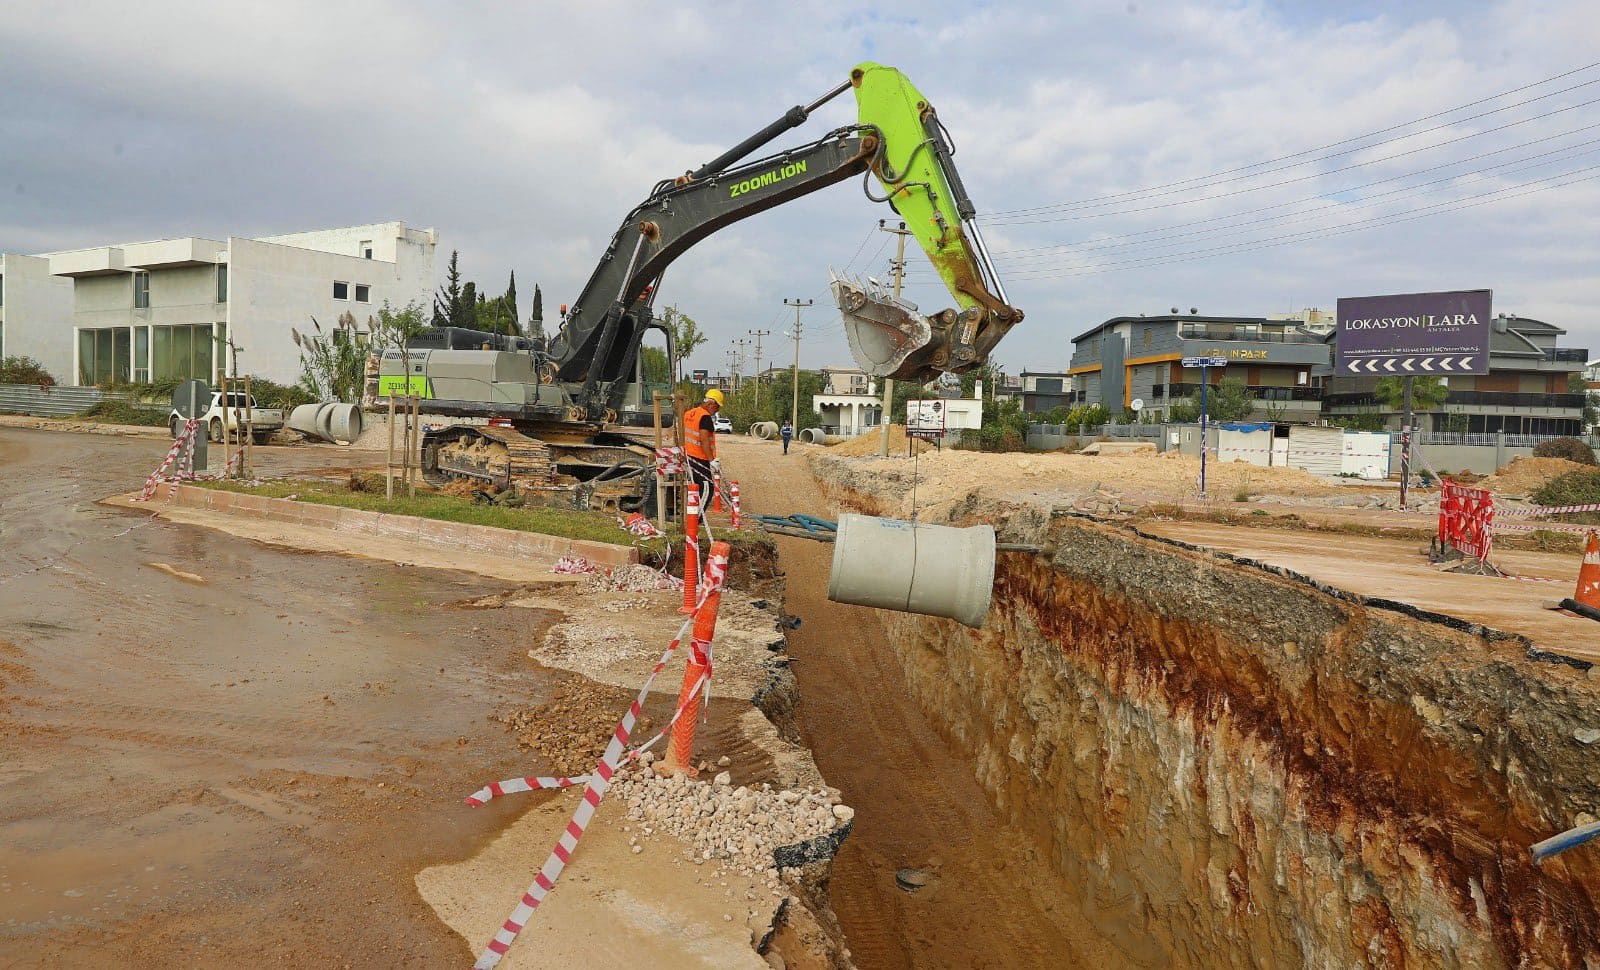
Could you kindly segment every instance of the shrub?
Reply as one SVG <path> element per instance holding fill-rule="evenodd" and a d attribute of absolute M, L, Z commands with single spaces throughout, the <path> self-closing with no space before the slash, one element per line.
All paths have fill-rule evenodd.
<path fill-rule="evenodd" d="M 0 384 L 29 385 L 43 387 L 55 386 L 57 382 L 39 361 L 27 356 L 8 356 L 0 359 Z"/>
<path fill-rule="evenodd" d="M 263 378 L 251 378 L 251 393 L 259 407 L 266 408 L 291 409 L 299 405 L 318 403 L 314 396 L 301 386 L 288 386 Z"/>
<path fill-rule="evenodd" d="M 1560 458 L 1586 465 L 1594 466 L 1598 464 L 1594 450 L 1581 440 L 1574 437 L 1563 437 L 1541 442 L 1533 448 L 1533 456 L 1541 458 Z"/>
<path fill-rule="evenodd" d="M 121 398 L 104 399 L 82 412 L 79 417 L 115 424 L 160 427 L 167 426 L 169 408 L 129 402 Z"/>
<path fill-rule="evenodd" d="M 1531 498 L 1537 503 L 1544 506 L 1559 506 L 1600 504 L 1600 469 L 1585 469 L 1572 472 L 1553 478 L 1533 491 Z M 1578 517 L 1583 521 L 1591 522 L 1600 521 L 1600 516 L 1588 514 Z"/>

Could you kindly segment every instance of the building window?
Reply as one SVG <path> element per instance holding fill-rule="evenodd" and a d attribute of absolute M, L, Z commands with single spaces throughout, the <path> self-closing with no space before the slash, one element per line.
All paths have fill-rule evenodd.
<path fill-rule="evenodd" d="M 134 292 L 134 309 L 148 309 L 150 305 L 150 279 L 149 272 L 135 272 L 133 280 Z"/>
<path fill-rule="evenodd" d="M 150 328 L 141 326 L 134 329 L 134 345 L 132 366 L 133 368 L 134 382 L 149 382 L 149 338 Z"/>
<path fill-rule="evenodd" d="M 129 380 L 131 327 L 98 329 L 82 329 L 78 330 L 79 352 L 79 384 L 86 386 L 101 386 L 113 383 L 125 383 Z"/>
<path fill-rule="evenodd" d="M 338 281 L 333 282 L 333 297 L 337 300 L 349 300 L 349 283 Z"/>
<path fill-rule="evenodd" d="M 358 246 L 358 251 L 362 257 L 369 260 L 373 259 L 373 245 L 371 240 L 362 240 Z"/>
<path fill-rule="evenodd" d="M 1142 331 L 1142 341 L 1143 347 L 1148 348 L 1152 347 L 1152 333 L 1150 327 L 1144 327 Z"/>
<path fill-rule="evenodd" d="M 363 284 L 355 284 L 355 301 L 362 303 L 370 303 L 370 286 Z"/>
<path fill-rule="evenodd" d="M 224 303 L 228 302 L 228 264 L 218 264 L 216 268 L 216 303 Z"/>
<path fill-rule="evenodd" d="M 199 379 L 210 380 L 212 375 L 213 343 L 212 325 L 207 324 L 153 328 L 151 366 L 153 379 L 157 381 Z"/>

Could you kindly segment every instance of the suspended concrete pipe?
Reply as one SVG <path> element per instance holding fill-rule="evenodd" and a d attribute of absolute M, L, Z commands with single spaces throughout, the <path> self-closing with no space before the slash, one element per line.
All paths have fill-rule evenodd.
<path fill-rule="evenodd" d="M 777 436 L 780 427 L 774 422 L 768 421 L 752 422 L 748 431 L 749 435 L 762 440 L 769 440 Z"/>
<path fill-rule="evenodd" d="M 986 525 L 958 528 L 925 524 L 847 513 L 838 519 L 828 594 L 830 601 L 950 618 L 970 627 L 981 627 L 988 613 L 993 592 L 996 543 L 994 527 Z"/>
<path fill-rule="evenodd" d="M 312 437 L 331 442 L 352 442 L 361 435 L 363 424 L 362 413 L 357 405 L 338 403 L 298 405 L 290 415 L 286 425 L 291 429 Z"/>

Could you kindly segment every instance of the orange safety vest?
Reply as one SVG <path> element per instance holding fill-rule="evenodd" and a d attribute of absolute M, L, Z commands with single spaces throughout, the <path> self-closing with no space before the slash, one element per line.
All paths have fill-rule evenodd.
<path fill-rule="evenodd" d="M 687 411 L 684 416 L 684 443 L 686 454 L 690 457 L 706 461 L 715 459 L 715 432 L 700 429 L 700 423 L 703 418 L 712 414 L 703 404 Z"/>

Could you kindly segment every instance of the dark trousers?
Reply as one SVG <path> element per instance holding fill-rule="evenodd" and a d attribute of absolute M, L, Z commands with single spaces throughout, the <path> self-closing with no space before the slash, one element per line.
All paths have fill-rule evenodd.
<path fill-rule="evenodd" d="M 787 454 L 789 449 L 791 438 L 790 436 L 782 436 L 783 453 Z"/>
<path fill-rule="evenodd" d="M 715 486 L 709 461 L 689 456 L 687 462 L 689 481 L 698 487 L 702 510 L 709 509 L 712 504 Z"/>

